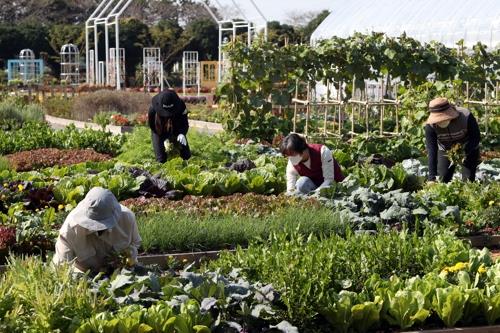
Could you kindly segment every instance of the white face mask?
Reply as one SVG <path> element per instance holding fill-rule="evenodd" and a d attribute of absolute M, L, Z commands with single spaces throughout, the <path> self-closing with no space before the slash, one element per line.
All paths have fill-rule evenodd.
<path fill-rule="evenodd" d="M 439 128 L 444 128 L 448 127 L 449 123 L 450 125 L 450 120 L 445 120 L 447 121 L 444 121 L 437 123 L 437 126 L 441 127 Z"/>
<path fill-rule="evenodd" d="M 290 162 L 295 166 L 299 164 L 302 160 L 302 155 L 299 154 L 299 155 L 290 156 L 288 157 Z"/>

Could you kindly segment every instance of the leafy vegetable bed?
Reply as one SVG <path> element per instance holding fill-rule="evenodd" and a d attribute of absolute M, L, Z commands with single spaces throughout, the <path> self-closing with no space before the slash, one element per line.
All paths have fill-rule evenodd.
<path fill-rule="evenodd" d="M 71 165 L 89 161 L 96 162 L 108 160 L 112 157 L 106 154 L 97 153 L 92 149 L 76 149 L 62 150 L 55 148 L 44 148 L 36 150 L 25 151 L 7 155 L 5 156 L 16 171 L 28 171 L 46 167 Z"/>
<path fill-rule="evenodd" d="M 0 330 L 11 332 L 47 332 L 56 330 L 82 333 L 117 332 L 174 332 L 178 333 L 239 332 L 365 332 L 489 325 L 500 321 L 500 298 L 499 293 L 500 263 L 494 264 L 487 250 L 474 250 L 451 235 L 427 229 L 422 238 L 404 232 L 373 235 L 350 235 L 345 239 L 335 237 L 324 239 L 298 237 L 293 234 L 274 235 L 270 244 L 254 244 L 246 251 L 239 250 L 196 272 L 188 267 L 180 271 L 161 271 L 154 269 L 117 270 L 112 276 L 90 278 L 72 275 L 68 267 L 55 268 L 36 259 L 12 260 L 7 271 L 0 279 Z"/>
<path fill-rule="evenodd" d="M 324 241 L 311 236 L 307 239 L 293 234 L 273 236 L 268 244 L 253 244 L 246 250 L 239 249 L 233 254 L 228 254 L 210 264 L 211 269 L 221 268 L 223 272 L 237 271 L 251 281 L 261 281 L 272 284 L 281 294 L 281 298 L 287 309 L 281 318 L 285 318 L 305 332 L 364 332 L 380 329 L 384 331 L 395 329 L 450 327 L 499 323 L 500 317 L 500 297 L 499 288 L 500 264 L 494 264 L 487 248 L 481 251 L 468 248 L 466 244 L 447 234 L 433 232 L 428 229 L 422 237 L 406 233 L 380 233 L 374 236 L 363 234 L 349 236 L 345 239 L 333 237 Z"/>
<path fill-rule="evenodd" d="M 116 155 L 120 149 L 124 141 L 124 136 L 113 136 L 110 132 L 97 131 L 89 129 L 79 130 L 74 126 L 69 126 L 62 130 L 55 130 L 45 123 L 25 123 L 21 129 L 13 131 L 4 131 L 0 132 L 0 155 L 43 148 L 76 149 L 81 149 L 92 148 L 95 152 Z"/>

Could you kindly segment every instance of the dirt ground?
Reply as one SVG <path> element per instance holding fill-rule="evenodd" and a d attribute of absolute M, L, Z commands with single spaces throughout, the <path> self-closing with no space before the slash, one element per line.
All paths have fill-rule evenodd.
<path fill-rule="evenodd" d="M 30 171 L 38 168 L 51 167 L 57 165 L 70 165 L 90 161 L 95 162 L 109 160 L 111 156 L 104 154 L 97 153 L 91 149 L 82 149 L 62 150 L 54 148 L 44 148 L 35 150 L 27 151 L 11 154 L 5 156 L 9 161 L 12 167 L 17 171 Z"/>

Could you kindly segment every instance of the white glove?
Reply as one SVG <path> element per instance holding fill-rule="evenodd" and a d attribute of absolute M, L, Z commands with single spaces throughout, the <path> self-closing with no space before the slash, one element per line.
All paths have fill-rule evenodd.
<path fill-rule="evenodd" d="M 186 135 L 180 134 L 179 134 L 177 138 L 177 140 L 181 145 L 186 146 L 187 144 L 187 140 L 185 136 Z"/>
<path fill-rule="evenodd" d="M 167 150 L 168 151 L 170 147 L 169 146 L 169 140 L 165 140 L 164 143 L 165 150 Z"/>

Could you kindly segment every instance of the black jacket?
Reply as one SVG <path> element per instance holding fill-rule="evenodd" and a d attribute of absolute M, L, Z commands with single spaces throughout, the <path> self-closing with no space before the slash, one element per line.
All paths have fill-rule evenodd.
<path fill-rule="evenodd" d="M 151 130 L 158 135 L 163 138 L 167 138 L 172 136 L 176 136 L 180 134 L 186 135 L 189 129 L 188 114 L 185 103 L 181 99 L 177 97 L 174 103 L 176 103 L 175 110 L 171 117 L 163 117 L 159 116 L 157 110 L 156 110 L 158 103 L 155 103 L 155 98 L 157 98 L 161 93 L 154 97 L 152 104 L 149 109 L 148 116 L 148 123 Z"/>

